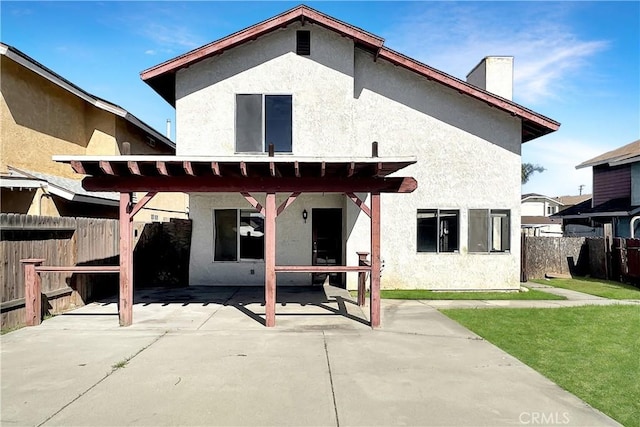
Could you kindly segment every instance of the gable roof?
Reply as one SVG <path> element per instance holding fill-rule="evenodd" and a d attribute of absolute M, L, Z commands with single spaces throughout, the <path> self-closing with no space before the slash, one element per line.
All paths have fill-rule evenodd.
<path fill-rule="evenodd" d="M 36 61 L 32 58 L 14 47 L 0 42 L 0 55 L 5 56 L 20 65 L 28 69 L 56 85 L 89 103 L 95 107 L 121 117 L 161 143 L 175 150 L 176 147 L 174 142 L 151 127 L 123 108 L 106 100 L 93 95 Z"/>
<path fill-rule="evenodd" d="M 640 140 L 637 140 L 626 145 L 599 155 L 576 166 L 576 169 L 578 169 L 606 164 L 610 166 L 614 166 L 636 162 L 640 162 Z"/>
<path fill-rule="evenodd" d="M 535 200 L 536 199 L 544 199 L 549 201 L 555 203 L 562 205 L 563 203 L 559 200 L 556 198 L 552 198 L 548 196 L 540 194 L 534 193 L 526 193 L 521 196 L 521 203 L 523 203 L 531 199 Z"/>
<path fill-rule="evenodd" d="M 177 71 L 210 57 L 214 56 L 295 22 L 310 22 L 338 33 L 353 40 L 356 47 L 372 52 L 375 59 L 383 59 L 468 96 L 482 101 L 492 106 L 522 119 L 522 143 L 552 132 L 559 128 L 559 123 L 513 102 L 463 81 L 384 46 L 384 39 L 351 25 L 324 14 L 305 5 L 300 5 L 281 14 L 164 62 L 141 72 L 141 78 L 171 105 L 175 107 L 175 76 Z"/>

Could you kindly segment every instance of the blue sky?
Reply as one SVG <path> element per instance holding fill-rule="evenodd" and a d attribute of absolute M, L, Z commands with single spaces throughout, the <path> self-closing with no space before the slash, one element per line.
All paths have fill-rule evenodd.
<path fill-rule="evenodd" d="M 585 184 L 584 192 L 591 192 L 591 170 L 575 170 L 575 164 L 640 138 L 640 2 L 421 2 L 307 2 L 309 6 L 385 38 L 385 45 L 461 79 L 486 55 L 510 55 L 515 57 L 514 78 L 514 101 L 563 123 L 559 131 L 523 145 L 523 161 L 540 164 L 548 170 L 535 176 L 521 190 L 553 196 L 578 193 L 578 185 Z M 175 123 L 175 111 L 138 77 L 143 70 L 296 6 L 298 2 L 14 2 L 3 0 L 0 4 L 2 42 L 12 45 L 86 90 L 121 106 L 163 133 L 167 117 Z"/>

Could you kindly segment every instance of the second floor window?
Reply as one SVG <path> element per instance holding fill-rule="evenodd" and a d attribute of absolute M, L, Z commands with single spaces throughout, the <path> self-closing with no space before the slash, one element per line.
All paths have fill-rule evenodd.
<path fill-rule="evenodd" d="M 268 151 L 269 144 L 273 144 L 275 152 L 292 152 L 292 95 L 236 94 L 236 117 L 235 126 L 236 134 L 235 149 L 237 153 L 255 153 Z"/>

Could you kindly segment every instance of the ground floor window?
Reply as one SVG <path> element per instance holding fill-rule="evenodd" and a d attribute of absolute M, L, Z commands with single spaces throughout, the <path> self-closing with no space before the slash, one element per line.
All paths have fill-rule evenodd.
<path fill-rule="evenodd" d="M 506 252 L 510 250 L 510 210 L 484 209 L 469 209 L 469 225 L 468 236 L 469 252 Z"/>
<path fill-rule="evenodd" d="M 213 211 L 214 257 L 214 261 L 264 260 L 264 216 L 261 214 L 252 210 L 226 209 L 217 209 Z"/>
<path fill-rule="evenodd" d="M 459 210 L 419 209 L 417 213 L 417 252 L 456 252 L 459 248 Z"/>

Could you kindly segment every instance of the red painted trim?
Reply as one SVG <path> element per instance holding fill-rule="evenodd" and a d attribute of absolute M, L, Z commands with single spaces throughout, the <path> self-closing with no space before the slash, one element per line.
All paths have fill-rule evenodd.
<path fill-rule="evenodd" d="M 71 161 L 70 163 L 72 168 L 74 171 L 75 172 L 79 174 L 86 174 L 85 170 L 83 166 L 82 162 L 78 161 Z"/>
<path fill-rule="evenodd" d="M 525 108 L 515 103 L 485 91 L 456 78 L 385 47 L 380 50 L 379 58 L 383 59 L 423 76 L 430 80 L 436 81 L 461 93 L 483 101 L 492 106 L 544 127 L 549 131 L 544 133 L 553 132 L 559 128 L 560 123 Z"/>
<path fill-rule="evenodd" d="M 141 72 L 140 77 L 145 81 L 166 73 L 174 73 L 179 69 L 186 67 L 196 62 L 215 55 L 220 54 L 224 51 L 253 40 L 272 31 L 285 27 L 290 24 L 303 18 L 310 22 L 318 24 L 355 40 L 360 44 L 380 49 L 385 40 L 362 30 L 302 5 L 288 11 L 223 38 L 186 53 L 182 55 Z"/>
<path fill-rule="evenodd" d="M 84 273 L 90 274 L 99 273 L 119 273 L 120 269 L 120 266 L 40 266 L 36 267 L 36 271 L 40 273 L 49 272 L 61 272 Z"/>
<path fill-rule="evenodd" d="M 241 195 L 248 201 L 250 205 L 256 209 L 257 211 L 263 215 L 265 215 L 265 210 L 263 206 L 252 196 L 250 194 L 246 192 L 242 192 Z"/>
<path fill-rule="evenodd" d="M 103 172 L 104 173 L 108 175 L 115 175 L 110 162 L 106 161 L 99 161 L 99 167 Z"/>
<path fill-rule="evenodd" d="M 293 192 L 277 209 L 276 217 L 277 216 L 278 216 L 286 210 L 290 205 L 294 203 L 297 198 L 301 193 L 299 192 Z"/>
<path fill-rule="evenodd" d="M 195 176 L 195 174 L 192 167 L 192 163 L 188 161 L 184 161 L 186 162 L 183 162 L 183 167 L 186 173 L 187 174 L 191 176 Z"/>
<path fill-rule="evenodd" d="M 275 272 L 301 272 L 320 273 L 324 273 L 357 272 L 367 272 L 371 271 L 371 267 L 367 266 L 275 266 Z"/>
<path fill-rule="evenodd" d="M 384 193 L 411 193 L 417 188 L 417 181 L 412 177 L 360 178 L 328 178 L 320 179 L 309 177 L 291 178 L 266 177 L 259 179 L 248 177 L 237 177 L 221 179 L 211 176 L 172 176 L 171 178 L 155 176 L 151 177 L 143 176 L 139 177 L 131 176 L 100 176 L 96 177 L 85 177 L 82 182 L 83 188 L 89 191 L 113 191 L 130 192 L 145 191 L 168 192 L 320 192 L 351 193 L 376 191 Z"/>
<path fill-rule="evenodd" d="M 131 174 L 136 175 L 141 175 L 139 167 L 137 162 L 133 161 L 127 161 L 127 167 Z"/>
<path fill-rule="evenodd" d="M 276 274 L 275 270 L 276 254 L 276 206 L 275 193 L 267 193 L 266 199 L 264 227 L 265 247 L 265 318 L 267 327 L 271 327 L 275 326 L 276 283 Z"/>
<path fill-rule="evenodd" d="M 134 215 L 138 213 L 157 193 L 158 192 L 149 192 L 133 206 L 129 214 L 132 222 Z"/>
<path fill-rule="evenodd" d="M 119 289 L 119 305 L 118 309 L 120 326 L 128 326 L 132 324 L 133 312 L 133 270 L 132 261 L 133 257 L 132 232 L 132 223 L 130 213 L 131 193 L 124 192 L 120 194 L 119 219 L 120 248 L 119 267 L 120 265 Z"/>
<path fill-rule="evenodd" d="M 167 176 L 169 175 L 167 171 L 166 164 L 165 162 L 161 161 L 157 161 L 156 163 L 156 167 L 160 175 Z"/>
<path fill-rule="evenodd" d="M 358 196 L 353 193 L 346 193 L 347 197 L 357 206 L 370 218 L 371 218 L 371 211 L 364 201 L 358 197 Z"/>
<path fill-rule="evenodd" d="M 381 265 L 380 254 L 381 216 L 380 193 L 371 193 L 371 263 L 370 286 L 370 320 L 372 329 L 380 326 L 381 317 L 380 308 L 380 271 Z"/>

